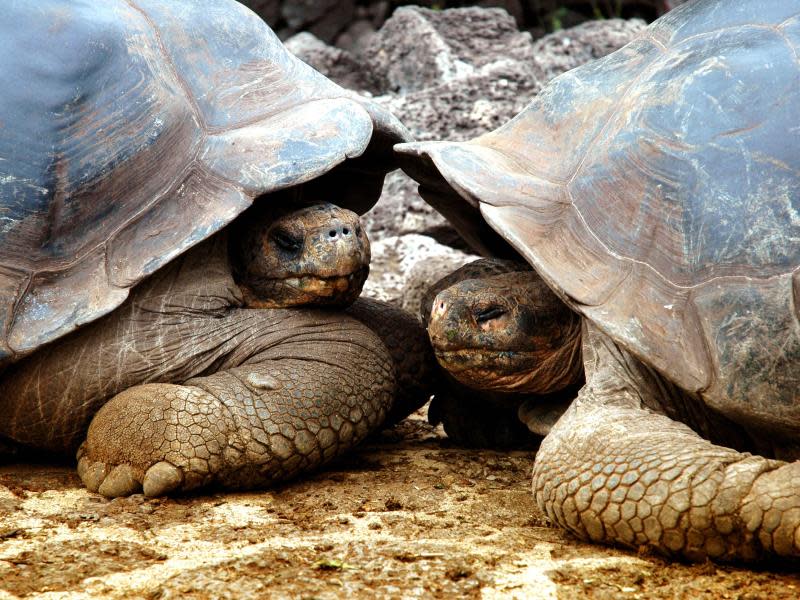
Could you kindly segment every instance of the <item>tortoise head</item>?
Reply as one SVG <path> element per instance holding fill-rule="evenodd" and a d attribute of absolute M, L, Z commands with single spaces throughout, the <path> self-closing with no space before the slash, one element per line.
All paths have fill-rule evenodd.
<path fill-rule="evenodd" d="M 329 203 L 322 203 L 298 207 L 298 204 L 257 203 L 237 219 L 229 237 L 234 274 L 248 306 L 256 308 L 278 308 L 302 305 L 322 305 L 345 306 L 351 304 L 359 295 L 369 272 L 370 248 L 368 239 L 357 214 Z"/>
<path fill-rule="evenodd" d="M 438 361 L 445 370 L 462 383 L 472 388 L 504 392 L 519 392 L 547 394 L 561 390 L 579 381 L 582 376 L 580 333 L 580 318 L 563 303 L 534 271 L 518 271 L 479 278 L 463 280 L 440 292 L 434 300 L 428 326 L 429 335 Z"/>

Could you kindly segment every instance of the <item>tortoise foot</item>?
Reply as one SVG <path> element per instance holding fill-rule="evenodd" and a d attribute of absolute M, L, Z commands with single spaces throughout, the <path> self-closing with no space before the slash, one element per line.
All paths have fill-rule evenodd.
<path fill-rule="evenodd" d="M 142 492 L 147 496 L 158 496 L 184 491 L 211 483 L 230 468 L 223 455 L 235 453 L 236 431 L 230 413 L 222 403 L 206 391 L 195 387 L 164 384 L 148 384 L 131 388 L 113 398 L 97 413 L 90 426 L 86 440 L 78 450 L 78 473 L 88 489 L 108 497 L 125 496 Z"/>
<path fill-rule="evenodd" d="M 760 546 L 765 552 L 787 557 L 800 557 L 800 461 L 780 465 L 778 468 L 763 473 L 755 480 L 749 493 L 742 502 L 740 517 L 749 535 L 757 539 Z"/>
<path fill-rule="evenodd" d="M 177 493 L 211 485 L 231 489 L 251 489 L 263 487 L 311 471 L 347 451 L 382 423 L 391 404 L 396 386 L 391 359 L 378 337 L 359 322 L 338 317 L 336 321 L 327 321 L 315 332 L 307 320 L 296 349 L 287 343 L 274 349 L 282 356 L 259 355 L 254 362 L 189 380 L 182 385 L 150 384 L 135 386 L 115 396 L 98 411 L 88 429 L 87 438 L 78 454 L 80 476 L 88 488 L 110 497 L 139 492 L 149 496 Z M 290 356 L 293 352 L 301 354 L 299 360 Z"/>
<path fill-rule="evenodd" d="M 174 465 L 166 461 L 158 462 L 146 470 L 143 475 L 140 470 L 136 469 L 129 464 L 112 465 L 82 457 L 78 463 L 78 472 L 84 484 L 90 491 L 99 493 L 104 496 L 111 498 L 141 493 L 149 497 L 163 496 L 180 489 L 184 479 L 183 472 Z"/>

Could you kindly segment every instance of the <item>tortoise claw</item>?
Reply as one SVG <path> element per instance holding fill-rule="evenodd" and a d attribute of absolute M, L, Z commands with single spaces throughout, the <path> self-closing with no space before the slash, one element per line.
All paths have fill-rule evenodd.
<path fill-rule="evenodd" d="M 180 469 L 165 461 L 161 461 L 150 467 L 145 474 L 142 486 L 144 495 L 148 497 L 154 497 L 166 495 L 179 488 L 183 482 L 183 475 Z"/>
<path fill-rule="evenodd" d="M 108 474 L 99 486 L 97 491 L 102 495 L 111 498 L 122 496 L 129 496 L 141 490 L 141 482 L 137 479 L 131 466 L 127 464 L 115 466 Z"/>
<path fill-rule="evenodd" d="M 143 478 L 137 477 L 136 470 L 129 464 L 110 466 L 102 462 L 93 462 L 84 456 L 78 462 L 78 474 L 89 491 L 99 493 L 108 498 L 127 496 L 141 492 L 148 497 L 154 497 L 163 496 L 181 488 L 184 478 L 182 471 L 170 463 L 163 461 L 157 463 L 148 468 Z"/>
<path fill-rule="evenodd" d="M 108 474 L 108 469 L 104 462 L 91 462 L 88 458 L 83 458 L 79 461 L 78 472 L 84 484 L 89 491 L 94 492 L 98 492 L 100 486 Z"/>

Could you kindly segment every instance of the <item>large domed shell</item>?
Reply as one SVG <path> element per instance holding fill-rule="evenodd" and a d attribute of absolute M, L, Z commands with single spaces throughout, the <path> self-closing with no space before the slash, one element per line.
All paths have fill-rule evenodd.
<path fill-rule="evenodd" d="M 236 218 L 258 195 L 314 181 L 330 201 L 364 212 L 378 199 L 384 174 L 394 167 L 391 145 L 409 139 L 403 126 L 381 108 L 358 99 L 289 54 L 268 27 L 252 12 L 232 0 L 195 1 L 181 0 L 43 0 L 5 5 L 0 23 L 0 70 L 4 78 L 0 106 L 0 362 L 22 355 L 118 307 L 135 283 Z"/>
<path fill-rule="evenodd" d="M 782 396 L 796 394 L 797 382 L 776 381 L 770 373 L 792 372 L 784 367 L 800 360 L 800 274 L 800 2 L 755 3 L 698 1 L 683 5 L 652 25 L 642 36 L 616 53 L 556 78 L 521 114 L 498 130 L 465 143 L 437 142 L 399 145 L 403 168 L 421 183 L 420 192 L 485 253 L 496 253 L 500 240 L 481 219 L 523 255 L 563 298 L 635 354 L 685 389 L 720 396 L 780 387 Z"/>

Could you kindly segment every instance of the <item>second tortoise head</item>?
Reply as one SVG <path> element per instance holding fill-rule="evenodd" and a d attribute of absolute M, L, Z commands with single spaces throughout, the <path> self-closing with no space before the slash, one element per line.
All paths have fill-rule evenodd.
<path fill-rule="evenodd" d="M 429 318 L 428 332 L 439 363 L 460 382 L 472 388 L 505 392 L 523 392 L 541 394 L 556 392 L 572 384 L 582 376 L 580 344 L 580 317 L 567 307 L 535 272 L 530 270 L 518 270 L 462 280 L 441 291 L 434 299 Z"/>

